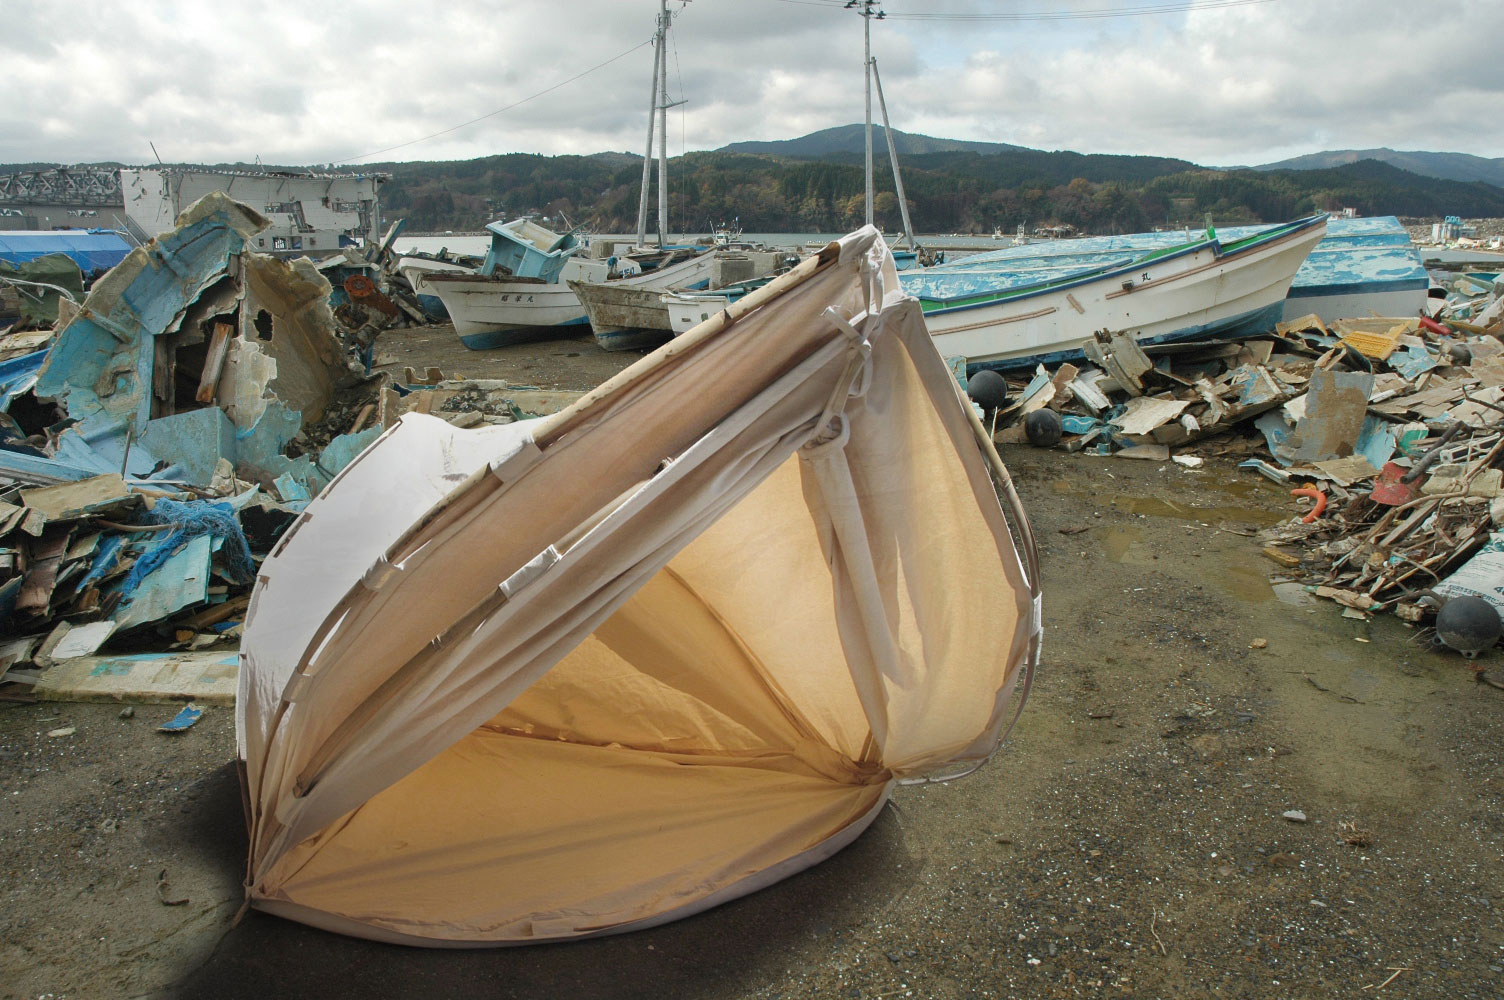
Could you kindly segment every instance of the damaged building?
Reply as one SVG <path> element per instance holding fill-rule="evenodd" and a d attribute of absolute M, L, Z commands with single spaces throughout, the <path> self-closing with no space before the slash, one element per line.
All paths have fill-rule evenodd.
<path fill-rule="evenodd" d="M 123 231 L 138 245 L 172 230 L 179 215 L 209 193 L 221 192 L 259 212 L 268 222 L 256 236 L 252 248 L 270 253 L 309 254 L 317 258 L 345 246 L 375 243 L 380 225 L 379 190 L 390 175 L 377 172 L 330 172 L 258 168 L 222 169 L 157 165 L 152 167 L 60 166 L 0 175 L 0 230 L 109 229 Z"/>

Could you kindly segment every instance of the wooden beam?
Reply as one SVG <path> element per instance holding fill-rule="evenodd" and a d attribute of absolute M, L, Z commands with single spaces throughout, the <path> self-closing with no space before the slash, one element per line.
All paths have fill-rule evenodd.
<path fill-rule="evenodd" d="M 195 398 L 197 402 L 207 404 L 213 401 L 226 358 L 228 349 L 228 341 L 233 333 L 233 327 L 229 323 L 217 322 L 214 326 Z"/>

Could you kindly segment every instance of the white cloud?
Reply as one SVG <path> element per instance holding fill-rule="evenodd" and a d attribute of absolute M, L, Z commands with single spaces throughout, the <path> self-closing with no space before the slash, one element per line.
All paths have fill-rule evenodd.
<path fill-rule="evenodd" d="M 1497 39 L 1504 36 L 1504 5 L 1493 0 L 1435 0 L 1421 8 L 1407 0 L 1287 0 L 1153 17 L 1018 22 L 910 20 L 898 15 L 1103 8 L 1103 0 L 1022 0 L 1006 9 L 984 0 L 893 0 L 872 33 L 895 128 L 935 135 L 1076 150 L 1177 156 L 1212 164 L 1259 162 L 1323 148 L 1397 147 L 1504 155 L 1504 133 L 1491 124 L 1504 84 Z M 622 53 L 652 35 L 654 0 L 517 0 L 438 5 L 382 0 L 343 6 L 273 0 L 243 5 L 10 0 L 0 50 L 6 66 L 7 100 L 0 112 L 0 161 L 151 160 L 150 142 L 172 160 L 320 163 L 381 150 L 486 115 Z M 670 92 L 690 102 L 670 113 L 670 154 L 746 139 L 786 138 L 861 119 L 861 21 L 828 0 L 695 0 L 678 16 L 668 55 Z M 556 154 L 642 149 L 652 53 L 643 46 L 579 80 L 447 135 L 382 154 L 375 159 L 453 159 L 516 151 Z"/>

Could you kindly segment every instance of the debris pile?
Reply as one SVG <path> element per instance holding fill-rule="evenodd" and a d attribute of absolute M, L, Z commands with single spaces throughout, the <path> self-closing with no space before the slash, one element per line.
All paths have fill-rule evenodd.
<path fill-rule="evenodd" d="M 1489 250 L 1496 251 L 1504 249 L 1504 226 L 1499 219 L 1481 219 L 1469 224 L 1456 216 L 1446 216 L 1439 222 L 1410 224 L 1406 227 L 1415 244 L 1422 247 L 1465 250 Z"/>
<path fill-rule="evenodd" d="M 350 250 L 320 264 L 253 253 L 250 239 L 267 224 L 256 212 L 213 193 L 182 214 L 175 230 L 133 251 L 74 302 L 64 295 L 59 318 L 41 331 L 0 330 L 0 636 L 0 668 L 9 682 L 46 683 L 39 672 L 101 651 L 198 650 L 237 639 L 258 566 L 305 505 L 354 457 L 405 412 L 431 413 L 461 426 L 505 422 L 554 411 L 578 397 L 490 381 L 476 382 L 408 369 L 402 379 L 369 374 L 370 351 L 381 328 L 413 317 L 379 271 Z M 384 262 L 395 227 L 373 258 Z"/>
<path fill-rule="evenodd" d="M 1413 622 L 1459 597 L 1483 598 L 1504 615 L 1504 342 L 1504 284 L 1475 277 L 1456 281 L 1434 317 L 1338 320 L 1330 325 L 1311 315 L 1239 342 L 1186 344 L 1142 350 L 1128 335 L 1104 333 L 1082 346 L 1089 363 L 1037 367 L 1028 384 L 1010 386 L 1007 401 L 991 413 L 999 443 L 1048 443 L 1052 430 L 1067 450 L 1198 466 L 1207 454 L 1233 455 L 1241 466 L 1286 486 L 1309 505 L 1297 517 L 1261 533 L 1265 554 L 1321 596 L 1338 602 L 1357 618 L 1385 609 Z"/>

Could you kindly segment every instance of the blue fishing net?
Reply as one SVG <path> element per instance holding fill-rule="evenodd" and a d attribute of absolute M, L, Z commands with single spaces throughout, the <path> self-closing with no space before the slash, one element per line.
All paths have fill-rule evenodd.
<path fill-rule="evenodd" d="M 121 588 L 123 595 L 128 598 L 145 578 L 168 559 L 190 538 L 204 534 L 223 539 L 224 543 L 219 551 L 220 573 L 233 584 L 250 584 L 254 577 L 254 562 L 246 539 L 232 506 L 226 502 L 194 501 L 177 501 L 158 499 L 150 510 L 143 513 L 137 520 L 141 524 L 173 525 L 173 529 L 139 556 Z"/>

